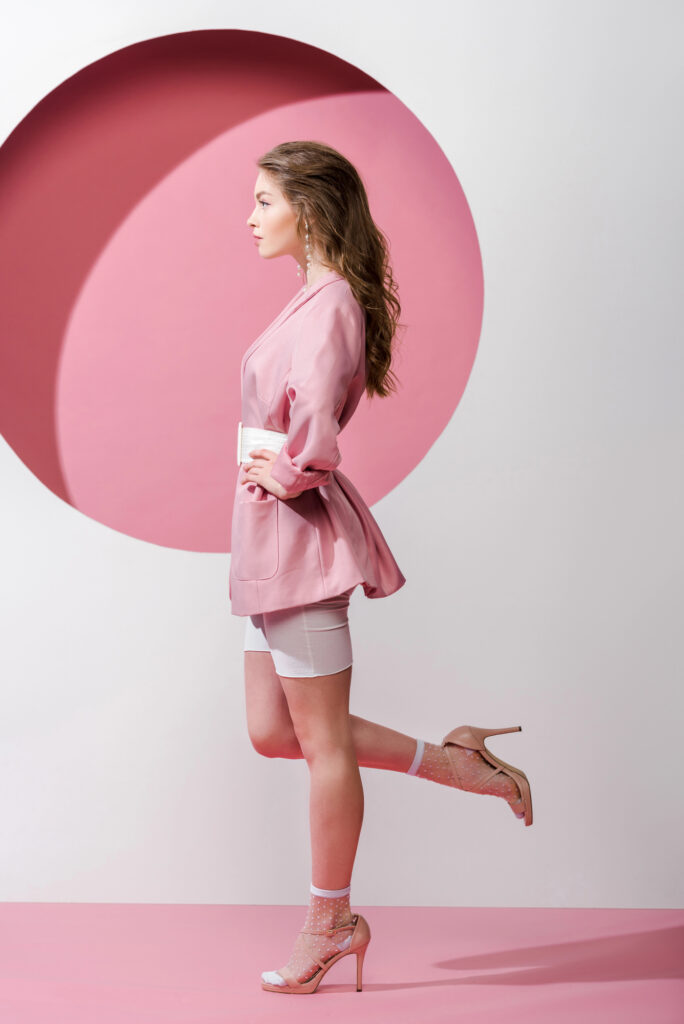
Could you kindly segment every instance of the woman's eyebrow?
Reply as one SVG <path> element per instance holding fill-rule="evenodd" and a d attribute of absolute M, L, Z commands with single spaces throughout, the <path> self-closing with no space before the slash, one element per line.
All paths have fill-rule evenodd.
<path fill-rule="evenodd" d="M 263 195 L 266 195 L 271 196 L 271 194 L 266 191 L 263 190 L 256 194 L 255 198 L 258 199 Z"/>

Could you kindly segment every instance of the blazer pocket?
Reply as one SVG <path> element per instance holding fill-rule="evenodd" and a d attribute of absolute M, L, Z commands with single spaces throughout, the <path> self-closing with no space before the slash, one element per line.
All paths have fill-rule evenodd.
<path fill-rule="evenodd" d="M 268 499 L 258 500 L 242 500 L 237 502 L 235 512 L 237 519 L 233 547 L 231 555 L 234 575 L 238 580 L 245 581 L 261 580 L 273 577 L 278 569 L 279 552 L 278 535 L 278 513 L 279 499 L 269 494 Z"/>

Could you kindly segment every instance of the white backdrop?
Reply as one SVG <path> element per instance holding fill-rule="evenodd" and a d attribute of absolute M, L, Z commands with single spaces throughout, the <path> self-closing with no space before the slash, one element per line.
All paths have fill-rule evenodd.
<path fill-rule="evenodd" d="M 85 65 L 135 41 L 191 29 L 242 28 L 289 36 L 324 48 L 365 70 L 397 95 L 429 128 L 454 166 L 472 210 L 484 260 L 485 310 L 480 348 L 466 393 L 449 426 L 417 469 L 373 510 L 409 582 L 397 595 L 376 602 L 356 591 L 350 610 L 354 648 L 353 712 L 435 742 L 457 724 L 523 725 L 523 733 L 491 739 L 492 749 L 527 771 L 533 787 L 535 825 L 524 829 L 504 804 L 394 773 L 362 769 L 367 809 L 351 890 L 355 904 L 669 907 L 682 906 L 681 736 L 682 720 L 682 279 L 681 4 L 610 0 L 424 3 L 347 1 L 343 6 L 263 0 L 258 4 L 122 0 L 116 5 L 28 0 L 3 19 L 0 111 L 2 139 L 44 95 Z M 305 903 L 310 879 L 306 765 L 256 755 L 246 735 L 242 678 L 242 619 L 230 616 L 227 556 L 178 552 L 129 538 L 93 521 L 55 497 L 0 441 L 2 609 L 0 754 L 0 898 L 11 901 Z M 425 225 L 426 259 L 441 216 L 436 202 L 433 222 Z"/>

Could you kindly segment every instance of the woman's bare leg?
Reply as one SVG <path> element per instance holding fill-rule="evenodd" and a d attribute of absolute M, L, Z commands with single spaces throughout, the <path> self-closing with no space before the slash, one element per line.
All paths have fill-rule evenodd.
<path fill-rule="evenodd" d="M 250 737 L 256 750 L 266 756 L 296 759 L 303 756 L 280 678 L 276 673 L 270 652 L 245 652 L 245 676 L 248 726 Z M 411 766 L 417 749 L 416 738 L 355 715 L 349 715 L 349 725 L 358 765 L 406 773 Z M 460 781 L 455 778 L 445 750 L 439 744 L 425 743 L 423 756 L 416 774 L 420 777 L 465 790 L 471 789 L 492 771 L 477 751 L 455 749 L 452 756 L 457 759 Z M 481 793 L 495 795 L 506 800 L 517 817 L 523 810 L 518 785 L 507 775 L 502 773 L 496 776 L 481 789 Z"/>
<path fill-rule="evenodd" d="M 280 678 L 276 673 L 270 652 L 249 652 L 245 653 L 245 688 L 248 728 L 251 740 L 256 750 L 266 756 L 289 758 L 303 758 L 302 750 L 294 728 L 287 701 Z M 408 772 L 416 751 L 416 739 L 397 731 L 352 714 L 348 716 L 358 766 Z"/>
<path fill-rule="evenodd" d="M 300 983 L 310 978 L 319 966 L 343 949 L 339 941 L 351 941 L 353 927 L 349 889 L 363 817 L 364 804 L 363 789 L 349 721 L 349 695 L 352 666 L 337 673 L 309 678 L 280 677 L 295 733 L 309 769 L 310 783 L 310 825 L 312 860 L 312 889 L 303 928 L 297 937 L 286 965 L 274 972 L 268 971 L 262 975 L 264 981 L 280 987 L 284 978 Z"/>
<path fill-rule="evenodd" d="M 310 818 L 313 885 L 326 890 L 336 890 L 349 886 L 363 818 L 364 800 L 358 761 L 352 737 L 349 712 L 349 694 L 352 669 L 350 667 L 335 674 L 305 678 L 280 677 L 297 737 L 310 772 Z"/>

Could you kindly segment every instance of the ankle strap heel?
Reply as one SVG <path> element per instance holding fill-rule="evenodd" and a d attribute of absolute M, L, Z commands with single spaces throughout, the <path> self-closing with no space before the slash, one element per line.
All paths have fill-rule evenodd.
<path fill-rule="evenodd" d="M 273 973 L 279 974 L 284 984 L 274 983 L 270 980 L 266 980 L 270 972 L 266 972 L 262 977 L 262 989 L 270 992 L 303 994 L 314 993 L 328 970 L 343 957 L 355 953 L 357 958 L 357 991 L 362 991 L 362 973 L 363 963 L 371 935 L 367 920 L 361 914 L 354 914 L 350 923 L 332 928 L 318 931 L 301 929 L 304 934 L 331 936 L 340 931 L 352 929 L 350 944 L 325 961 L 318 959 L 313 952 L 309 955 L 319 967 L 307 982 L 300 982 L 284 967 Z"/>
<path fill-rule="evenodd" d="M 531 793 L 529 781 L 523 771 L 509 764 L 490 752 L 485 743 L 485 739 L 489 736 L 522 731 L 522 726 L 489 729 L 467 725 L 463 725 L 454 729 L 445 736 L 441 744 L 449 754 L 450 745 L 477 751 L 494 769 L 488 777 L 482 779 L 474 789 L 475 791 L 487 783 L 495 774 L 502 772 L 508 775 L 515 782 L 519 789 L 523 807 L 524 825 L 529 826 L 533 822 Z"/>

